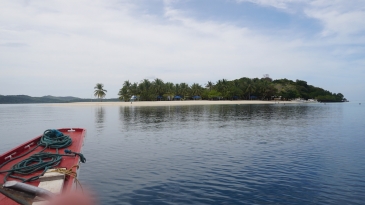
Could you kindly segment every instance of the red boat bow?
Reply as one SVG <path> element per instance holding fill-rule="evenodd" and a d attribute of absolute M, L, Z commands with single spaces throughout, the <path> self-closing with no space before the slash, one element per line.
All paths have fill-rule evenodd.
<path fill-rule="evenodd" d="M 0 166 L 7 163 L 2 167 L 0 167 L 0 187 L 4 183 L 4 179 L 6 179 L 8 172 L 2 173 L 1 172 L 5 170 L 11 170 L 13 166 L 35 154 L 39 153 L 43 150 L 48 153 L 55 154 L 57 153 L 57 149 L 47 147 L 46 149 L 42 146 L 38 146 L 43 135 L 41 135 L 1 155 L 0 156 Z M 81 128 L 63 128 L 57 130 L 71 138 L 72 142 L 68 147 L 58 149 L 58 154 L 64 154 L 66 150 L 70 150 L 69 156 L 63 156 L 56 168 L 65 168 L 70 171 L 77 172 L 78 166 L 73 165 L 79 165 L 80 159 L 80 155 L 77 154 L 82 152 L 81 151 L 86 133 L 86 130 Z M 76 185 L 76 179 L 72 177 L 66 177 L 63 186 L 63 193 L 71 191 Z M 18 203 L 6 196 L 0 192 L 0 205 L 14 205 Z M 22 177 L 29 178 L 35 177 L 43 173 L 45 169 L 43 169 Z M 39 180 L 34 180 L 36 181 L 25 182 L 30 185 L 38 186 L 40 182 Z M 10 178 L 7 180 L 15 180 L 20 181 L 15 178 Z M 85 160 L 82 155 L 81 156 L 81 160 Z M 11 161 L 8 163 L 5 162 Z M 21 156 L 25 154 L 25 156 Z M 29 202 L 29 198 L 27 201 Z M 27 154 L 25 153 L 30 152 Z"/>

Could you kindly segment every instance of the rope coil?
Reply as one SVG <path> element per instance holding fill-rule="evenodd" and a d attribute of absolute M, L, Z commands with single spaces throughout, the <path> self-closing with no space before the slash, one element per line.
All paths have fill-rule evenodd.
<path fill-rule="evenodd" d="M 49 129 L 45 131 L 38 144 L 44 147 L 57 149 L 69 147 L 72 143 L 72 139 L 68 136 L 57 130 L 53 129 Z"/>
<path fill-rule="evenodd" d="M 20 180 L 23 182 L 27 182 L 36 180 L 41 176 L 50 168 L 57 167 L 55 166 L 59 165 L 62 159 L 62 155 L 57 154 L 47 153 L 40 152 L 29 157 L 16 164 L 9 170 L 4 171 L 0 171 L 0 173 L 3 172 L 8 172 L 4 179 L 4 183 L 7 181 L 8 177 L 15 178 Z M 44 170 L 43 171 L 40 175 L 28 178 L 29 179 L 18 177 L 20 176 L 16 176 L 13 174 L 28 175 L 40 170 Z"/>
<path fill-rule="evenodd" d="M 57 130 L 53 129 L 49 129 L 44 132 L 41 138 L 36 147 L 30 150 L 24 154 L 20 156 L 15 157 L 8 161 L 0 165 L 0 168 L 12 161 L 16 159 L 20 158 L 28 154 L 33 151 L 40 146 L 45 148 L 40 152 L 33 155 L 28 158 L 23 160 L 15 165 L 9 170 L 0 171 L 0 173 L 8 172 L 4 179 L 5 183 L 9 177 L 15 178 L 20 180 L 23 182 L 27 182 L 36 180 L 45 173 L 48 169 L 53 168 L 57 166 L 61 163 L 62 156 L 66 156 L 73 157 L 77 155 L 79 156 L 82 163 L 86 163 L 86 158 L 80 153 L 73 152 L 69 151 L 69 153 L 63 154 L 58 154 L 58 149 L 62 148 L 66 148 L 72 144 L 72 139 L 61 132 Z M 44 171 L 39 175 L 28 178 L 28 179 L 17 176 L 13 174 L 28 175 L 40 170 Z M 56 154 L 52 153 L 42 152 L 48 148 L 56 149 Z"/>
<path fill-rule="evenodd" d="M 72 177 L 76 180 L 77 184 L 76 182 L 76 189 L 78 188 L 77 186 L 79 185 L 83 193 L 83 189 L 81 184 L 77 178 L 77 173 L 75 171 L 71 170 L 76 167 L 78 170 L 79 166 L 80 165 L 74 165 L 69 169 L 67 169 L 57 168 L 53 170 L 52 171 L 52 172 L 56 172 Z"/>

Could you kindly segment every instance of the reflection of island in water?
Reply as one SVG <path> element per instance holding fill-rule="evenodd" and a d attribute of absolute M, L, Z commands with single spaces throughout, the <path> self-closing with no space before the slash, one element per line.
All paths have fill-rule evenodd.
<path fill-rule="evenodd" d="M 310 110 L 316 110 L 316 112 L 323 111 L 323 108 L 318 106 L 281 105 L 208 105 L 204 106 L 171 106 L 149 107 L 145 107 L 123 106 L 119 107 L 119 120 L 121 129 L 135 129 L 138 124 L 139 129 L 160 128 L 166 126 L 166 124 L 183 124 L 189 121 L 194 121 L 198 123 L 203 119 L 207 119 L 215 121 L 226 122 L 233 122 L 242 123 L 257 119 L 259 119 L 267 122 L 272 121 L 291 119 L 296 120 L 304 118 L 310 118 L 315 115 L 311 112 L 307 112 Z M 103 123 L 104 110 L 99 110 L 99 119 L 100 123 Z"/>
<path fill-rule="evenodd" d="M 251 143 L 258 146 L 269 144 L 281 145 L 287 143 L 306 143 L 312 140 L 311 136 L 316 136 L 305 131 L 308 130 L 313 130 L 313 127 L 321 127 L 321 124 L 325 125 L 328 118 L 321 117 L 330 114 L 339 119 L 343 119 L 340 105 L 338 112 L 328 112 L 329 109 L 334 110 L 328 106 L 291 104 L 291 105 L 214 105 L 192 106 L 177 106 L 141 107 L 123 106 L 119 107 L 119 122 L 118 129 L 127 136 L 132 138 L 137 135 L 141 135 L 146 137 L 153 136 L 153 140 L 179 140 L 188 139 L 198 142 L 200 138 L 207 139 L 220 143 L 229 143 L 236 142 Z M 217 137 L 217 133 L 220 133 L 220 137 Z"/>
<path fill-rule="evenodd" d="M 122 106 L 119 108 L 119 112 L 120 128 L 127 130 L 139 129 L 144 130 L 154 128 L 152 129 L 161 128 L 165 122 L 171 122 L 175 121 L 169 116 L 169 108 L 164 106 L 156 107 L 144 107 Z"/>
<path fill-rule="evenodd" d="M 102 107 L 97 107 L 99 108 L 95 108 L 95 119 L 96 127 L 98 132 L 102 131 L 104 127 L 105 113 L 105 109 Z"/>

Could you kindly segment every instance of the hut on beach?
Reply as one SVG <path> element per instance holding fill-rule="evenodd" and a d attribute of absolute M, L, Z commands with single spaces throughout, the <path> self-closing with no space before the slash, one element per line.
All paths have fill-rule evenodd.
<path fill-rule="evenodd" d="M 182 97 L 180 96 L 174 96 L 173 100 L 182 100 Z"/>

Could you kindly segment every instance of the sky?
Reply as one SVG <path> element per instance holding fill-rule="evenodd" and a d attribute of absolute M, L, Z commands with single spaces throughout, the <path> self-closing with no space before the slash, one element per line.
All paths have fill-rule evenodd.
<path fill-rule="evenodd" d="M 308 84 L 323 88 L 335 93 L 342 93 L 349 101 L 364 100 L 365 82 L 365 0 L 92 0 L 64 0 L 60 1 L 14 0 L 10 1 L 0 0 L 0 95 L 63 96 L 72 96 L 86 98 L 93 97 L 94 86 L 98 83 L 103 83 L 107 93 L 106 98 L 115 98 L 124 81 L 139 82 L 144 79 L 160 78 L 166 82 L 181 83 L 197 83 L 204 85 L 209 81 L 215 82 L 221 79 L 235 80 L 242 77 L 259 78 L 268 73 L 272 79 L 306 80 Z"/>

